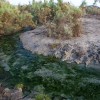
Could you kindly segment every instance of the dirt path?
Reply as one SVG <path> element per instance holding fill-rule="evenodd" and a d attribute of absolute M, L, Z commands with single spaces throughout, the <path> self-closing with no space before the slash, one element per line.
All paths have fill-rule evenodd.
<path fill-rule="evenodd" d="M 83 34 L 79 37 L 75 38 L 75 37 L 71 39 L 67 40 L 60 40 L 49 38 L 44 36 L 43 33 L 46 32 L 46 28 L 43 26 L 31 31 L 23 33 L 20 36 L 20 38 L 23 44 L 24 48 L 29 50 L 33 52 L 31 53 L 35 53 L 47 55 L 54 55 L 59 58 L 60 58 L 69 62 L 75 62 L 79 64 L 82 63 L 87 64 L 85 65 L 92 64 L 100 64 L 100 20 L 99 20 L 92 18 L 82 18 L 84 34 Z"/>

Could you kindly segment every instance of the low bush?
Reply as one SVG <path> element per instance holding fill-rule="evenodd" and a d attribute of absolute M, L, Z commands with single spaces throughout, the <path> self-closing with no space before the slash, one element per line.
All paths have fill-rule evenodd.
<path fill-rule="evenodd" d="M 34 0 L 32 4 L 26 5 L 20 6 L 22 5 L 14 6 L 10 4 L 10 3 L 3 0 L 1 1 L 0 2 L 0 35 L 8 35 L 24 29 L 24 28 L 31 27 L 33 28 L 34 27 L 37 25 L 44 25 L 46 26 L 48 30 L 48 34 L 45 34 L 50 37 L 61 38 L 68 38 L 72 36 L 79 36 L 80 33 L 81 35 L 81 21 L 80 23 L 79 18 L 81 18 L 82 14 L 82 12 L 80 8 L 75 7 L 72 5 L 68 3 L 64 3 L 63 0 L 58 0 L 58 3 L 56 3 L 52 0 L 49 1 L 49 2 L 45 0 L 44 2 L 37 2 Z"/>
<path fill-rule="evenodd" d="M 57 4 L 56 2 L 55 4 L 54 0 L 46 1 L 46 0 L 43 2 L 37 2 L 34 0 L 33 1 L 32 6 L 30 3 L 30 7 L 28 4 L 26 7 L 24 6 L 19 7 L 20 10 L 24 9 L 25 11 L 29 11 L 33 16 L 33 21 L 34 21 L 36 25 L 44 25 L 46 26 L 48 30 L 48 34 L 45 34 L 50 37 L 61 38 L 67 38 L 73 36 L 79 36 L 79 35 L 81 32 L 81 22 L 79 20 L 80 17 L 81 19 L 82 13 L 81 9 L 74 6 L 69 3 L 64 3 L 63 0 L 58 0 Z"/>
<path fill-rule="evenodd" d="M 32 16 L 29 12 L 25 12 L 21 13 L 21 12 L 16 6 L 12 6 L 10 3 L 3 0 L 1 1 L 0 2 L 0 35 L 7 35 L 13 33 L 14 33 L 23 29 L 25 27 L 29 27 L 27 26 L 34 27 L 35 26 L 33 21 L 32 20 Z"/>
<path fill-rule="evenodd" d="M 72 36 L 79 36 L 81 33 L 81 21 L 79 21 L 79 17 L 80 19 L 82 15 L 82 11 L 80 9 L 73 6 L 67 3 L 66 4 L 64 3 L 60 4 L 57 4 L 58 7 L 56 11 L 55 10 L 55 15 L 51 23 L 50 20 L 47 24 L 47 25 L 49 36 L 51 36 L 59 38 L 68 38 Z"/>

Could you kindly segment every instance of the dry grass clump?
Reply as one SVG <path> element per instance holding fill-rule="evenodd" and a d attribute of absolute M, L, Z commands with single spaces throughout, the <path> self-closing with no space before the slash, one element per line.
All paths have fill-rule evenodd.
<path fill-rule="evenodd" d="M 7 35 L 13 33 L 14 33 L 21 30 L 25 27 L 29 26 L 34 27 L 34 22 L 32 20 L 32 15 L 31 14 L 27 12 L 23 12 L 23 13 L 16 7 L 11 5 L 10 3 L 3 0 L 1 1 L 0 2 L 0 35 Z"/>
<path fill-rule="evenodd" d="M 73 6 L 67 3 L 66 4 L 62 3 L 63 4 L 58 4 L 58 8 L 55 13 L 54 19 L 53 20 L 48 22 L 46 25 L 48 29 L 49 34 L 47 34 L 51 37 L 52 35 L 52 37 L 61 38 L 68 38 L 72 36 L 79 36 L 81 33 L 81 22 L 79 20 L 80 17 L 81 19 L 82 13 L 80 9 Z"/>
<path fill-rule="evenodd" d="M 65 38 L 65 39 L 70 37 L 73 36 L 79 36 L 80 33 L 81 35 L 81 21 L 80 23 L 79 18 L 81 18 L 82 14 L 82 12 L 80 8 L 75 7 L 72 5 L 68 3 L 64 3 L 63 0 L 58 0 L 57 4 L 56 2 L 55 4 L 54 0 L 48 0 L 50 1 L 44 0 L 44 2 L 37 2 L 34 0 L 33 1 L 33 2 L 30 8 L 27 7 L 27 10 L 32 9 L 30 10 L 33 16 L 33 21 L 34 21 L 36 25 L 41 25 L 41 24 L 46 26 L 48 30 L 48 34 L 45 34 L 50 37 L 61 38 Z"/>
<path fill-rule="evenodd" d="M 40 22 L 42 24 L 47 23 L 48 19 L 49 20 L 51 16 L 51 9 L 48 7 L 44 7 L 46 8 L 42 8 L 40 12 L 38 12 L 39 23 Z"/>
<path fill-rule="evenodd" d="M 3 0 L 4 1 L 0 1 L 0 35 L 2 34 L 6 35 L 12 33 L 14 33 L 20 30 L 21 30 L 26 27 L 34 27 L 36 25 L 44 25 L 46 26 L 48 30 L 48 34 L 45 34 L 50 37 L 61 38 L 68 38 L 72 36 L 79 36 L 80 33 L 81 35 L 81 22 L 78 20 L 80 19 L 82 15 L 82 11 L 78 8 L 68 3 L 64 3 L 63 0 L 58 0 L 58 2 L 56 3 L 52 0 L 46 1 L 48 0 L 44 0 L 44 2 L 37 2 L 34 0 L 32 4 L 26 5 L 20 6 L 22 5 L 14 6 L 13 6 L 7 2 Z"/>

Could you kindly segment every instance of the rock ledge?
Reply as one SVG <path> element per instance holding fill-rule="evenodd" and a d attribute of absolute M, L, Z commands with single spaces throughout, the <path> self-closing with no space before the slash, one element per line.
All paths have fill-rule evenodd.
<path fill-rule="evenodd" d="M 75 37 L 71 39 L 67 40 L 62 40 L 50 38 L 47 37 L 43 34 L 47 32 L 46 28 L 43 26 L 39 27 L 34 30 L 23 33 L 20 36 L 20 38 L 22 42 L 25 49 L 29 50 L 33 53 L 36 53 L 46 55 L 53 55 L 57 57 L 58 58 L 60 58 L 65 61 L 72 63 L 72 62 L 76 62 L 77 64 L 81 64 L 90 65 L 88 64 L 96 65 L 100 66 L 100 20 L 99 20 L 92 18 L 82 18 L 84 33 L 79 37 L 75 38 Z"/>

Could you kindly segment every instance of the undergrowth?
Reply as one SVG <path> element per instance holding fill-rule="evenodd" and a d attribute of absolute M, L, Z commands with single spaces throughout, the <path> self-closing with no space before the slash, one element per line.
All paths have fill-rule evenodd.
<path fill-rule="evenodd" d="M 4 0 L 1 0 L 0 3 L 0 35 L 7 35 L 12 34 L 16 32 L 20 31 L 27 27 L 31 27 L 34 28 L 35 26 L 34 22 L 32 21 L 32 17 L 31 13 L 27 12 L 28 11 L 24 12 L 22 12 L 17 8 L 19 7 L 15 6 L 12 5 L 8 2 Z"/>
<path fill-rule="evenodd" d="M 33 54 L 23 48 L 22 44 L 19 39 L 18 34 L 14 35 L 4 37 L 4 36 L 0 37 L 0 81 L 5 87 L 14 88 L 15 86 L 20 87 L 21 87 L 25 96 L 33 92 L 35 93 L 31 96 L 37 100 L 45 99 L 48 100 L 99 100 L 100 96 L 100 71 L 82 66 L 81 67 L 75 64 L 71 64 L 61 61 L 58 59 L 54 57 L 50 56 L 45 56 L 41 55 Z M 26 27 L 34 27 L 40 25 L 44 25 L 46 26 L 48 30 L 48 34 L 45 34 L 50 37 L 61 38 L 67 38 L 71 36 L 79 36 L 81 33 L 81 23 L 79 19 L 81 18 L 82 14 L 81 10 L 78 8 L 68 3 L 63 3 L 63 1 L 62 0 L 58 0 L 58 4 L 53 2 L 55 1 L 51 0 L 48 2 L 45 0 L 45 2 L 37 2 L 34 0 L 32 4 L 21 6 L 13 6 L 4 0 L 0 0 L 0 35 L 6 35 L 22 30 Z M 53 45 L 52 48 L 54 48 L 58 45 Z"/>
<path fill-rule="evenodd" d="M 37 2 L 34 0 L 33 1 L 31 5 L 31 3 L 27 5 L 22 5 L 14 6 L 12 5 L 8 2 L 4 0 L 0 1 L 0 35 L 6 35 L 14 33 L 24 29 L 24 28 L 29 29 L 35 28 L 37 26 L 43 25 L 47 27 L 48 31 L 49 32 L 45 34 L 46 36 L 58 38 L 66 38 L 64 39 L 74 36 L 79 36 L 81 33 L 81 21 L 79 19 L 81 18 L 82 14 L 82 13 L 81 9 L 74 6 L 69 3 L 64 3 L 63 0 L 58 0 L 57 4 L 56 2 L 55 4 L 54 0 L 49 0 L 51 1 L 44 0 L 44 2 Z"/>
<path fill-rule="evenodd" d="M 59 61 L 61 60 L 54 57 L 49 56 L 47 57 L 42 55 L 32 54 L 28 51 L 24 49 L 23 48 L 21 43 L 19 40 L 18 36 L 7 36 L 5 37 L 0 38 L 0 73 L 1 71 L 0 76 L 2 75 L 2 77 L 0 77 L 0 80 L 3 85 L 10 88 L 14 88 L 16 86 L 21 86 L 25 95 L 27 95 L 34 92 L 35 93 L 31 96 L 34 98 L 36 98 L 36 100 L 42 100 L 39 98 L 48 98 L 45 100 L 61 100 L 65 99 L 76 100 L 99 100 L 100 94 L 100 71 L 95 69 L 87 68 L 81 66 L 81 67 L 75 64 L 69 64 L 65 62 Z"/>
<path fill-rule="evenodd" d="M 41 24 L 46 26 L 48 30 L 48 34 L 45 34 L 50 37 L 61 38 L 65 38 L 65 39 L 72 36 L 79 36 L 81 33 L 81 22 L 79 21 L 80 17 L 81 19 L 82 13 L 81 9 L 74 6 L 69 3 L 64 3 L 63 0 L 58 0 L 58 1 L 56 4 L 53 0 L 42 2 L 37 2 L 34 0 L 32 4 L 32 11 L 31 11 L 33 16 L 35 16 L 34 19 L 36 22 L 37 23 Z M 39 20 L 36 20 L 37 19 Z"/>

